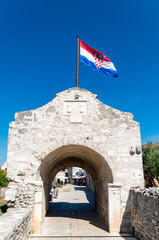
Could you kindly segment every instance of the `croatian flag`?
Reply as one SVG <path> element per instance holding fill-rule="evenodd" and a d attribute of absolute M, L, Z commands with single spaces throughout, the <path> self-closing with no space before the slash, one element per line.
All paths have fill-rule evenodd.
<path fill-rule="evenodd" d="M 109 60 L 107 56 L 101 53 L 90 47 L 80 40 L 80 56 L 81 62 L 85 63 L 88 66 L 92 67 L 93 69 L 103 73 L 109 76 L 116 77 L 118 77 L 117 71 L 113 63 Z"/>

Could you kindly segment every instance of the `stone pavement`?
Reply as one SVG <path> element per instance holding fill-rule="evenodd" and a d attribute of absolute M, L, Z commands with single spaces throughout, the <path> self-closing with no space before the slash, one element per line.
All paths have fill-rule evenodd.
<path fill-rule="evenodd" d="M 59 189 L 59 193 L 57 199 L 53 197 L 53 202 L 50 203 L 50 207 L 47 215 L 44 221 L 41 234 L 35 234 L 31 235 L 30 240 L 65 240 L 63 239 L 70 240 L 88 240 L 92 239 L 97 240 L 136 240 L 129 235 L 121 236 L 116 234 L 116 235 L 109 234 L 105 229 L 104 225 L 97 214 L 95 210 L 94 197 L 92 193 L 85 187 L 68 184 L 61 189 Z"/>

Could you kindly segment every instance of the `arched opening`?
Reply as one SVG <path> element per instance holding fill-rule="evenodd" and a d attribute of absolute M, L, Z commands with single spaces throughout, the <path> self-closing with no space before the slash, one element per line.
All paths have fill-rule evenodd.
<path fill-rule="evenodd" d="M 39 169 L 38 175 L 39 179 L 43 181 L 43 208 L 43 217 L 47 212 L 49 205 L 49 201 L 50 187 L 53 180 L 55 176 L 61 169 L 69 167 L 76 166 L 84 169 L 91 175 L 94 182 L 95 188 L 95 195 L 96 209 L 99 215 L 103 221 L 105 225 L 105 229 L 108 229 L 108 198 L 107 183 L 113 183 L 113 177 L 112 172 L 108 164 L 104 158 L 97 152 L 90 148 L 84 146 L 78 145 L 67 145 L 57 149 L 53 151 L 49 154 L 43 159 Z"/>
<path fill-rule="evenodd" d="M 79 210 L 86 211 L 94 211 L 95 209 L 95 199 L 94 182 L 90 174 L 84 169 L 80 168 L 76 166 L 72 166 L 72 167 L 65 168 L 60 170 L 53 181 L 51 186 L 50 197 L 50 201 L 49 208 L 46 216 L 53 215 L 52 211 L 81 211 Z"/>

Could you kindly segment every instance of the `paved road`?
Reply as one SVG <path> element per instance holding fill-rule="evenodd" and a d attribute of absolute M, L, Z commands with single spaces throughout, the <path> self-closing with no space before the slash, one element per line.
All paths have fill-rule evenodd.
<path fill-rule="evenodd" d="M 51 212 L 54 210 L 95 210 L 95 208 L 94 195 L 84 186 L 80 186 L 68 184 L 63 187 L 64 188 L 59 189 L 58 199 L 54 198 L 53 197 L 53 201 L 50 205 L 49 212 Z"/>
<path fill-rule="evenodd" d="M 134 240 L 136 239 L 129 236 L 123 236 L 117 235 L 113 236 L 106 231 L 104 226 L 101 220 L 97 214 L 95 210 L 94 197 L 93 195 L 86 187 L 76 186 L 68 184 L 59 190 L 58 198 L 53 198 L 53 202 L 50 203 L 50 207 L 47 215 L 44 221 L 42 228 L 42 233 L 38 235 L 33 234 L 30 238 L 30 240 L 62 240 L 66 239 L 67 240 L 91 240 L 89 239 L 98 240 Z"/>

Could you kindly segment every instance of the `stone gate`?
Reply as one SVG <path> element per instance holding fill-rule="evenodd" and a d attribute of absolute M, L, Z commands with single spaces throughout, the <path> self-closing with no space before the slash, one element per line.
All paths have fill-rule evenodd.
<path fill-rule="evenodd" d="M 131 228 L 129 192 L 131 187 L 138 186 L 143 186 L 143 172 L 141 150 L 141 140 L 139 123 L 135 122 L 131 113 L 126 113 L 112 108 L 102 103 L 98 100 L 96 95 L 84 89 L 76 88 L 72 88 L 56 95 L 55 99 L 43 106 L 34 110 L 23 112 L 15 113 L 15 121 L 10 123 L 9 131 L 8 150 L 8 177 L 10 181 L 9 187 L 6 193 L 6 198 L 9 204 L 17 208 L 21 208 L 30 206 L 32 210 L 32 228 L 34 232 L 40 232 L 41 226 L 48 208 L 49 198 L 50 186 L 57 172 L 65 167 L 76 166 L 84 168 L 87 172 L 91 174 L 95 184 L 95 190 L 96 208 L 98 213 L 104 222 L 106 228 L 111 232 L 130 232 Z"/>

